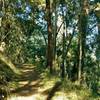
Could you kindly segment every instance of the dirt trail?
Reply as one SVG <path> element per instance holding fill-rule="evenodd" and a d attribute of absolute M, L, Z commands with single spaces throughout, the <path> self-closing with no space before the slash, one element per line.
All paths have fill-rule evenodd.
<path fill-rule="evenodd" d="M 58 79 L 53 78 L 53 76 L 49 79 L 50 78 L 44 75 L 46 73 L 40 73 L 40 71 L 38 71 L 38 68 L 32 65 L 25 65 L 21 67 L 19 67 L 19 69 L 21 72 L 20 78 L 19 76 L 17 80 L 18 86 L 17 85 L 16 89 L 11 89 L 11 92 L 12 96 L 7 100 L 91 100 L 89 99 L 83 99 L 88 97 L 86 97 L 87 95 L 87 91 L 86 94 L 83 96 L 84 91 L 80 91 L 82 92 L 82 95 L 77 95 L 76 91 L 71 91 L 69 90 L 65 92 L 62 87 L 59 86 L 63 86 L 63 82 L 59 81 L 58 80 Z M 100 99 L 96 99 L 94 100 L 98 100 Z"/>
<path fill-rule="evenodd" d="M 56 91 L 59 88 L 60 84 L 59 82 L 55 84 L 53 81 L 43 81 L 43 77 L 41 77 L 41 73 L 38 72 L 40 71 L 37 71 L 36 67 L 35 67 L 31 65 L 25 65 L 22 67 L 20 67 L 21 74 L 19 79 L 18 77 L 18 87 L 14 90 L 12 90 L 12 94 L 14 94 L 14 96 L 11 96 L 13 97 L 9 99 L 12 100 L 52 100 L 52 98 L 54 95 Z M 59 99 L 54 99 L 57 100 Z"/>
<path fill-rule="evenodd" d="M 21 74 L 19 78 L 18 79 L 18 85 L 17 89 L 12 91 L 12 93 L 16 93 L 18 95 L 22 96 L 26 96 L 30 95 L 34 93 L 37 93 L 38 90 L 39 89 L 37 88 L 41 86 L 40 81 L 41 83 L 41 79 L 39 75 L 40 73 L 37 71 L 36 70 L 34 66 L 30 65 L 24 65 L 24 66 L 20 68 Z"/>

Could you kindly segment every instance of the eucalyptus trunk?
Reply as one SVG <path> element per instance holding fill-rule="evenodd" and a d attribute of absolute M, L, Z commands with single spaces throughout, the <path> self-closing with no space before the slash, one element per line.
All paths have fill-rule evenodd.
<path fill-rule="evenodd" d="M 53 61 L 53 37 L 52 30 L 51 17 L 51 13 L 50 0 L 46 0 L 46 7 L 47 21 L 47 27 L 48 37 L 48 41 L 47 54 L 47 67 L 51 68 L 50 69 L 50 73 L 52 73 Z"/>
<path fill-rule="evenodd" d="M 79 58 L 78 63 L 78 81 L 81 82 L 83 78 L 83 71 L 84 67 L 85 55 L 85 51 L 86 39 L 87 27 L 87 23 L 88 9 L 89 5 L 88 7 L 88 0 L 81 0 L 80 5 L 81 9 L 79 17 L 79 41 L 78 39 L 79 44 L 78 42 L 79 46 L 78 48 L 79 50 L 79 55 L 78 53 L 79 57 L 78 60 Z"/>
<path fill-rule="evenodd" d="M 56 36 L 57 32 L 57 17 L 58 19 L 57 12 L 57 0 L 54 0 L 53 3 L 53 8 L 54 16 L 54 20 L 53 33 L 53 65 L 56 70 L 56 40 L 57 34 Z"/>
<path fill-rule="evenodd" d="M 65 55 L 66 57 L 65 50 L 65 19 L 63 7 L 64 7 L 64 2 L 66 1 L 61 1 L 62 7 L 62 20 L 64 21 L 63 26 L 63 31 L 62 38 L 63 36 L 62 41 L 62 59 L 61 72 L 61 77 L 64 78 L 65 76 Z"/>

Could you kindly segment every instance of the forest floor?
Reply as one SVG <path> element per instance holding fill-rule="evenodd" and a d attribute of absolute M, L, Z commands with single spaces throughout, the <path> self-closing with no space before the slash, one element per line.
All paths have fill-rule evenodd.
<path fill-rule="evenodd" d="M 9 99 L 7 100 L 100 100 L 100 99 L 91 99 L 91 96 L 89 91 L 84 92 L 85 90 L 84 91 L 79 89 L 78 90 L 79 91 L 81 92 L 77 92 L 77 91 L 76 89 L 72 90 L 70 83 L 69 85 L 65 82 L 64 82 L 65 84 L 62 83 L 61 80 L 56 77 L 52 77 L 48 75 L 44 72 L 45 73 L 41 73 L 41 71 L 37 69 L 38 68 L 32 65 L 25 65 L 21 67 L 19 67 L 19 68 L 21 72 L 20 76 L 15 80 L 17 80 L 16 82 L 16 86 L 14 86 L 11 88 L 11 95 Z M 64 88 L 68 88 L 66 93 L 66 89 Z M 67 84 L 66 86 L 64 85 Z M 13 84 L 15 85 L 15 83 Z"/>

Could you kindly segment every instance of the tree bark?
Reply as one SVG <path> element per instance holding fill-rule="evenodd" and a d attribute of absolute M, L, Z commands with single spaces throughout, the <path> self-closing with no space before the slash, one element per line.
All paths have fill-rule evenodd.
<path fill-rule="evenodd" d="M 65 22 L 63 24 L 63 31 L 62 38 L 63 36 L 62 40 L 63 38 L 62 42 L 63 40 L 62 47 L 62 63 L 61 68 L 62 72 L 61 73 L 61 77 L 64 78 L 65 76 L 65 55 L 66 57 L 65 50 Z M 65 21 L 64 11 L 63 9 L 64 5 L 64 2 L 66 2 L 61 0 L 62 8 L 62 20 Z"/>
<path fill-rule="evenodd" d="M 52 69 L 53 65 L 53 37 L 52 30 L 51 17 L 51 11 L 50 4 L 50 0 L 46 0 L 46 7 L 47 21 L 47 25 L 48 37 L 48 41 L 47 54 L 47 67 L 51 68 L 50 69 L 50 73 L 52 73 L 53 67 Z"/>
<path fill-rule="evenodd" d="M 57 17 L 58 19 L 57 12 L 57 0 L 54 0 L 52 5 L 53 5 L 52 9 L 53 8 L 54 15 L 54 19 L 53 32 L 53 65 L 56 70 L 55 66 L 56 68 L 56 40 L 57 34 L 56 36 L 57 32 Z"/>
<path fill-rule="evenodd" d="M 78 43 L 79 41 L 78 45 L 79 43 L 79 49 L 78 47 L 79 51 L 79 59 L 78 62 L 79 60 L 78 65 L 78 80 L 80 83 L 83 76 L 84 61 L 85 55 L 85 46 L 86 42 L 85 44 L 86 40 L 87 27 L 87 23 L 88 9 L 89 9 L 88 6 L 88 0 L 81 0 L 80 4 L 81 3 L 80 5 L 81 9 L 81 11 L 79 17 L 79 38 Z"/>

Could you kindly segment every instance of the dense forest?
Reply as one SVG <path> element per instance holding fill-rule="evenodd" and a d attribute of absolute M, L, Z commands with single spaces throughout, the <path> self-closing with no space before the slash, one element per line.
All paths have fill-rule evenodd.
<path fill-rule="evenodd" d="M 100 100 L 100 0 L 0 0 L 0 100 Z"/>

